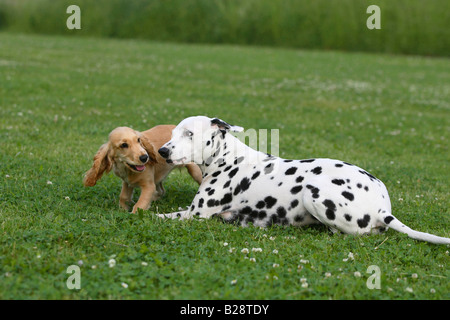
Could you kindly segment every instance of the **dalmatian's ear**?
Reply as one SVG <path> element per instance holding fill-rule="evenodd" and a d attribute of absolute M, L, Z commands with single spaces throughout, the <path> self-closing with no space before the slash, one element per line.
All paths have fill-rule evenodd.
<path fill-rule="evenodd" d="M 242 127 L 238 126 L 234 126 L 229 124 L 222 120 L 217 118 L 213 118 L 212 120 L 211 118 L 211 125 L 213 126 L 217 126 L 219 130 L 223 133 L 230 131 L 235 132 L 241 132 L 245 129 Z"/>

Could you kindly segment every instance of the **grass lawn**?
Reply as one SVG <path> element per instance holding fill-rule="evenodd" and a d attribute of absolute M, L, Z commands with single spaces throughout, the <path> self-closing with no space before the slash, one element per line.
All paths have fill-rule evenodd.
<path fill-rule="evenodd" d="M 154 212 L 167 213 L 188 205 L 196 192 L 196 184 L 185 171 L 175 171 L 167 178 L 165 198 L 153 203 L 149 211 L 134 216 L 118 209 L 121 180 L 112 174 L 105 176 L 93 189 L 82 186 L 83 173 L 89 169 L 93 156 L 113 128 L 125 125 L 142 131 L 158 124 L 178 122 L 191 115 L 215 116 L 245 128 L 280 130 L 280 156 L 287 158 L 329 157 L 351 162 L 369 171 L 385 182 L 390 193 L 394 215 L 414 229 L 450 237 L 449 191 L 450 59 L 223 46 L 165 44 L 139 41 L 0 34 L 0 299 L 403 299 L 450 299 L 449 248 L 415 241 L 392 230 L 380 236 L 358 237 L 329 233 L 326 228 L 274 227 L 267 229 L 229 225 L 217 220 L 167 221 L 156 218 Z M 66 286 L 69 265 L 79 265 L 81 273 L 81 290 L 69 290 Z M 372 274 L 366 271 L 372 265 L 379 266 L 382 288 L 370 290 L 365 283 Z"/>

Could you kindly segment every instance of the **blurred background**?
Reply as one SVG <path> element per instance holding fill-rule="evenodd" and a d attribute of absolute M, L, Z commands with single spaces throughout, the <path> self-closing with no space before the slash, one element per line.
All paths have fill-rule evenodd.
<path fill-rule="evenodd" d="M 450 56 L 450 0 L 379 0 L 375 1 L 359 0 L 179 0 L 0 0 L 0 31 L 25 33 L 62 34 L 68 35 L 122 38 L 135 38 L 162 41 L 194 43 L 221 43 L 314 49 L 377 52 L 434 56 Z M 67 15 L 66 8 L 73 3 L 81 8 L 81 30 L 69 30 L 66 26 Z M 370 4 L 377 4 L 381 10 L 381 30 L 369 30 L 366 26 L 366 21 L 370 15 L 366 11 Z"/>

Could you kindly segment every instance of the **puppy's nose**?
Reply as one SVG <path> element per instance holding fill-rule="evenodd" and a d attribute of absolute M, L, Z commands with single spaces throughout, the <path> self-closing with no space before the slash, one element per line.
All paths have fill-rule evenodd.
<path fill-rule="evenodd" d="M 142 154 L 139 158 L 139 159 L 142 163 L 146 163 L 148 159 L 149 158 L 147 154 L 143 155 Z"/>
<path fill-rule="evenodd" d="M 164 147 L 160 148 L 158 151 L 159 153 L 162 157 L 167 159 L 169 155 L 170 151 L 168 148 Z"/>

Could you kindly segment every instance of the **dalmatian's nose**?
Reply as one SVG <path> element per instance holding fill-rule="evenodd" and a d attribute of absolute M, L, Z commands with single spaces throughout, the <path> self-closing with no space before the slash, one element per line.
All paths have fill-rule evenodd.
<path fill-rule="evenodd" d="M 161 156 L 166 159 L 169 157 L 170 150 L 168 149 L 169 148 L 163 147 L 158 150 L 158 151 Z"/>

